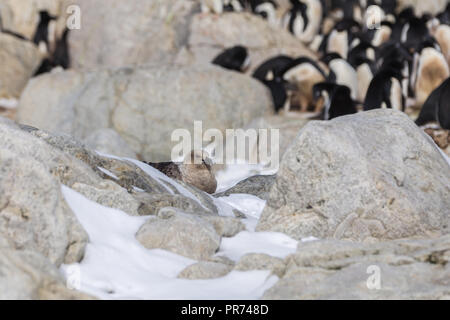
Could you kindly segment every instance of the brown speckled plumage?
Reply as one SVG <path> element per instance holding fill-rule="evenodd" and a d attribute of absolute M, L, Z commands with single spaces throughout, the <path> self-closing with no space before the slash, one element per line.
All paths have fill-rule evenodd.
<path fill-rule="evenodd" d="M 150 162 L 144 162 L 147 164 L 162 172 L 169 177 L 187 183 L 196 187 L 199 189 L 211 194 L 215 192 L 217 187 L 217 182 L 209 164 L 203 159 L 201 163 L 197 164 L 192 163 L 193 161 L 194 153 L 190 154 L 183 163 L 167 162 L 154 163 Z"/>

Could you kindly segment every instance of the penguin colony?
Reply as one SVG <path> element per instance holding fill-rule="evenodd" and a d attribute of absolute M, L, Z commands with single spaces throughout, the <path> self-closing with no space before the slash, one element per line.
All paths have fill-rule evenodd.
<path fill-rule="evenodd" d="M 241 12 L 250 12 L 266 20 L 271 24 L 287 30 L 317 54 L 317 61 L 302 56 L 296 57 L 281 55 L 270 58 L 255 69 L 252 76 L 267 86 L 271 93 L 276 112 L 306 112 L 314 118 L 328 120 L 344 115 L 380 108 L 390 108 L 403 111 L 415 118 L 418 125 L 437 125 L 444 129 L 450 129 L 450 2 L 442 12 L 435 16 L 425 13 L 419 17 L 411 7 L 399 10 L 397 0 L 290 0 L 290 6 L 280 14 L 277 0 L 203 0 L 202 11 L 225 15 L 228 11 Z M 248 50 L 242 45 L 226 49 L 211 62 L 227 69 L 244 72 L 248 69 L 250 59 Z"/>
<path fill-rule="evenodd" d="M 70 68 L 70 58 L 67 40 L 69 32 L 69 29 L 65 29 L 60 37 L 57 36 L 56 27 L 56 21 L 57 17 L 52 16 L 46 11 L 39 11 L 39 22 L 32 39 L 28 39 L 21 34 L 5 29 L 2 23 L 0 14 L 0 32 L 17 38 L 24 41 L 29 41 L 35 44 L 39 49 L 44 58 L 41 64 L 35 73 L 34 76 L 44 73 L 49 72 L 54 68 L 61 67 L 64 69 Z"/>

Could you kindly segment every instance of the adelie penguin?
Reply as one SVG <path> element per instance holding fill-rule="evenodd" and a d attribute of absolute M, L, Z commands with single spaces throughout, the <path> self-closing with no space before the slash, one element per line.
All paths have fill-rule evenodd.
<path fill-rule="evenodd" d="M 344 59 L 340 55 L 336 53 L 330 53 L 321 58 L 321 61 L 328 65 L 330 72 L 327 80 L 330 82 L 335 82 L 338 84 L 347 86 L 351 91 L 351 95 L 353 99 L 356 99 L 358 95 L 358 79 L 357 74 L 354 68 Z"/>
<path fill-rule="evenodd" d="M 40 49 L 41 53 L 48 54 L 53 49 L 53 45 L 55 40 L 55 23 L 56 17 L 51 16 L 47 11 L 40 11 L 39 16 L 39 23 L 37 27 L 36 31 L 33 37 L 33 41 Z"/>
<path fill-rule="evenodd" d="M 34 76 L 40 75 L 40 74 L 52 71 L 54 68 L 59 67 L 66 69 L 70 67 L 70 55 L 68 47 L 67 38 L 69 33 L 69 29 L 65 29 L 63 33 L 61 38 L 56 41 L 55 47 L 54 51 L 47 56 L 42 62 L 40 66 L 36 72 L 35 72 Z"/>
<path fill-rule="evenodd" d="M 250 57 L 247 48 L 240 46 L 237 46 L 227 49 L 218 55 L 212 62 L 214 64 L 222 67 L 226 69 L 242 72 L 245 72 L 248 68 L 250 64 Z"/>
<path fill-rule="evenodd" d="M 445 129 L 450 130 L 450 78 L 448 78 L 437 88 L 432 92 L 425 102 L 418 117 L 416 121 L 415 121 L 418 126 L 422 126 L 430 123 L 437 122 L 441 128 Z"/>
<path fill-rule="evenodd" d="M 320 30 L 322 19 L 322 5 L 320 0 L 290 0 L 292 7 L 283 18 L 283 26 L 304 43 L 311 43 Z"/>
<path fill-rule="evenodd" d="M 326 120 L 330 120 L 343 115 L 353 114 L 357 112 L 356 102 L 351 98 L 350 91 L 348 87 L 328 82 L 324 82 L 315 85 L 313 89 L 313 94 L 315 99 L 318 104 L 321 98 L 323 107 L 321 114 L 321 119 Z"/>
<path fill-rule="evenodd" d="M 378 72 L 372 80 L 367 91 L 364 103 L 364 111 L 381 108 L 390 108 L 402 111 L 404 110 L 404 99 L 400 78 L 401 80 L 401 74 L 393 70 L 387 69 Z"/>
<path fill-rule="evenodd" d="M 248 0 L 249 5 L 251 10 L 254 14 L 258 15 L 269 22 L 270 24 L 274 26 L 278 25 L 278 21 L 276 11 L 278 7 L 277 3 L 275 1 L 269 0 Z"/>
<path fill-rule="evenodd" d="M 183 163 L 169 162 L 162 162 L 158 163 L 146 162 L 145 163 L 160 171 L 169 177 L 189 184 L 201 190 L 211 194 L 215 192 L 217 188 L 217 181 L 212 170 L 212 162 L 206 154 L 207 153 L 197 150 L 196 150 L 185 156 Z"/>
<path fill-rule="evenodd" d="M 268 60 L 261 64 L 254 72 L 252 76 L 260 81 L 267 86 L 271 93 L 274 105 L 275 111 L 277 112 L 283 108 L 287 100 L 287 92 L 289 84 L 283 78 L 283 73 L 286 68 L 293 60 L 292 58 L 284 55 L 279 55 Z"/>
<path fill-rule="evenodd" d="M 350 45 L 353 41 L 355 35 L 359 34 L 361 28 L 359 24 L 355 21 L 351 19 L 343 19 L 336 24 L 328 35 L 325 36 L 318 50 L 324 54 L 335 53 L 339 54 L 342 58 L 346 59 L 350 49 Z"/>

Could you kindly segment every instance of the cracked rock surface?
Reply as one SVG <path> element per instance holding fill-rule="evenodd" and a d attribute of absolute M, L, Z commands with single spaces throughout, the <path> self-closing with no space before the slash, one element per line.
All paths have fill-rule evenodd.
<path fill-rule="evenodd" d="M 270 191 L 268 201 L 257 227 L 257 231 L 276 231 L 285 233 L 296 239 L 312 236 L 322 239 L 328 238 L 372 241 L 416 237 L 428 237 L 449 233 L 450 223 L 450 172 L 448 164 L 430 138 L 404 114 L 396 111 L 380 109 L 355 115 L 341 117 L 329 122 L 312 121 L 304 127 L 284 156 L 275 182 Z"/>

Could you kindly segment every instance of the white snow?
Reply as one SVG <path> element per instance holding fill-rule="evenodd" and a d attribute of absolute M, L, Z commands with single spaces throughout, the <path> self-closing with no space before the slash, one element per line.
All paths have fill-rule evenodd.
<path fill-rule="evenodd" d="M 92 201 L 66 186 L 62 186 L 62 192 L 68 204 L 89 235 L 89 240 L 83 260 L 79 263 L 61 266 L 62 273 L 66 276 L 68 284 L 73 282 L 73 268 L 77 269 L 79 277 L 75 279 L 79 290 L 103 299 L 233 299 L 241 300 L 260 298 L 266 290 L 276 283 L 279 278 L 267 271 L 233 271 L 221 278 L 202 280 L 177 279 L 179 272 L 197 261 L 160 249 L 147 250 L 135 238 L 136 232 L 149 217 L 132 217 L 122 211 L 106 207 Z M 247 253 L 263 253 L 282 258 L 296 251 L 298 242 L 284 234 L 272 232 L 254 232 L 256 225 L 265 205 L 265 201 L 249 194 L 235 194 L 225 197 L 213 198 L 221 216 L 233 216 L 233 208 L 245 214 L 247 218 L 242 220 L 248 229 L 231 238 L 223 238 L 217 256 L 226 256 L 235 261 Z M 152 167 L 133 159 L 127 159 L 101 154 L 111 158 L 131 161 L 152 177 L 162 183 L 171 194 L 175 190 L 184 195 L 198 201 L 194 194 L 177 182 Z M 222 187 L 230 186 L 255 173 L 261 174 L 264 170 L 243 164 L 241 168 L 235 167 L 236 172 L 229 168 L 219 179 Z M 112 172 L 101 170 L 114 178 Z"/>
<path fill-rule="evenodd" d="M 298 241 L 297 241 L 282 233 L 270 232 L 254 232 L 244 231 L 231 238 L 222 238 L 220 250 L 217 255 L 222 256 L 226 256 L 232 260 L 237 261 L 244 255 L 248 253 L 264 253 L 276 257 L 283 258 L 295 252 L 297 247 Z"/>
<path fill-rule="evenodd" d="M 243 221 L 246 226 L 247 230 L 254 231 L 257 223 L 264 208 L 266 203 L 266 201 L 259 198 L 255 196 L 247 194 L 231 194 L 230 196 L 217 198 L 217 200 L 227 204 L 232 208 L 239 210 L 247 216 Z"/>
<path fill-rule="evenodd" d="M 242 163 L 240 164 L 233 164 L 227 165 L 225 169 L 217 172 L 216 175 L 216 179 L 218 184 L 216 192 L 217 193 L 223 192 L 237 184 L 239 182 L 249 177 L 256 175 L 270 175 L 276 173 L 276 171 L 268 169 L 264 166 L 259 164 L 258 165 Z"/>
<path fill-rule="evenodd" d="M 255 299 L 260 298 L 264 292 L 274 284 L 278 278 L 270 275 L 270 271 L 251 271 L 247 272 L 233 271 L 224 277 L 210 280 L 193 280 L 177 279 L 176 275 L 187 266 L 196 261 L 159 249 L 147 250 L 134 237 L 135 233 L 148 217 L 132 217 L 119 210 L 105 207 L 90 200 L 66 186 L 62 186 L 62 192 L 67 202 L 89 235 L 89 241 L 83 261 L 79 264 L 63 265 L 61 269 L 63 273 L 75 266 L 79 266 L 80 284 L 79 290 L 104 299 Z"/>

